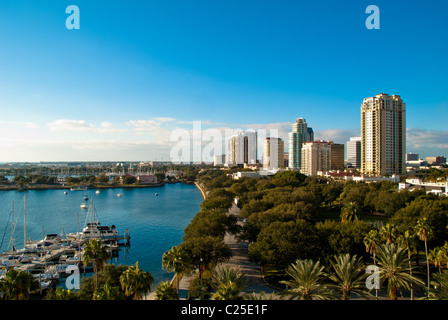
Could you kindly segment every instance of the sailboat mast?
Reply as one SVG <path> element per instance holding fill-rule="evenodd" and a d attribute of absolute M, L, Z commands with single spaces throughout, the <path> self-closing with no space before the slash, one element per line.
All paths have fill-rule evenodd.
<path fill-rule="evenodd" d="M 13 252 L 14 250 L 14 200 L 12 200 L 12 221 L 11 238 L 11 246 Z"/>
<path fill-rule="evenodd" d="M 24 195 L 24 249 L 26 245 L 26 195 Z"/>

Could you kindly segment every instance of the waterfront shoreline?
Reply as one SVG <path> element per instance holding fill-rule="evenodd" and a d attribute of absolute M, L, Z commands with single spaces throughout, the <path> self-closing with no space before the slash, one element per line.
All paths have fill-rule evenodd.
<path fill-rule="evenodd" d="M 51 185 L 30 185 L 25 187 L 13 186 L 8 186 L 4 185 L 0 187 L 0 191 L 17 191 L 40 190 L 69 190 L 75 186 Z M 99 185 L 90 187 L 86 190 L 107 189 L 113 189 L 122 188 L 126 189 L 137 188 L 142 188 L 159 187 L 164 185 L 168 183 L 171 184 L 171 182 L 163 182 L 156 184 L 149 184 L 127 185 Z M 184 183 L 182 182 L 175 182 L 178 183 Z"/>

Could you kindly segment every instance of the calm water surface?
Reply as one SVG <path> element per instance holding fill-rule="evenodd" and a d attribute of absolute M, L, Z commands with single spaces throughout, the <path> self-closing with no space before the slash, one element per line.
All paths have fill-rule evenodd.
<path fill-rule="evenodd" d="M 14 219 L 16 223 L 14 234 L 14 244 L 16 248 L 22 248 L 24 240 L 24 194 L 26 198 L 26 231 L 27 239 L 36 240 L 42 239 L 42 227 L 44 234 L 55 233 L 59 234 L 77 232 L 79 223 L 79 231 L 83 228 L 87 216 L 90 217 L 90 210 L 81 210 L 80 205 L 84 200 L 84 194 L 89 197 L 87 204 L 93 199 L 93 204 L 102 225 L 110 225 L 114 224 L 121 236 L 127 228 L 131 236 L 131 245 L 127 250 L 122 246 L 118 258 L 113 258 L 112 263 L 130 265 L 139 262 L 139 268 L 151 272 L 154 278 L 154 289 L 158 283 L 172 278 L 173 274 L 161 269 L 161 259 L 164 252 L 181 243 L 184 229 L 200 209 L 202 198 L 201 193 L 194 185 L 178 184 L 169 184 L 160 187 L 125 189 L 102 189 L 100 194 L 96 194 L 94 188 L 87 191 L 69 191 L 65 196 L 63 190 L 36 190 L 23 192 L 11 191 L 0 191 L 0 239 L 3 243 L 0 252 L 5 251 L 10 244 L 12 203 L 14 199 Z M 119 192 L 122 196 L 118 197 Z"/>

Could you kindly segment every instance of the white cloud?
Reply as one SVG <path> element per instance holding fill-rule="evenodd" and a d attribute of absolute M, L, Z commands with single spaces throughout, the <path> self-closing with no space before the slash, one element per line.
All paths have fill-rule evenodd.
<path fill-rule="evenodd" d="M 59 119 L 52 122 L 46 124 L 48 128 L 52 131 L 59 131 L 82 132 L 87 132 L 104 133 L 123 132 L 128 130 L 126 129 L 116 128 L 112 123 L 108 122 L 101 122 L 99 129 L 95 125 L 88 123 L 84 120 Z"/>
<path fill-rule="evenodd" d="M 0 126 L 13 127 L 20 127 L 28 129 L 33 129 L 38 128 L 38 125 L 32 122 L 28 122 L 12 121 L 0 121 Z"/>
<path fill-rule="evenodd" d="M 406 138 L 407 152 L 419 153 L 421 158 L 425 158 L 427 156 L 434 156 L 439 155 L 446 156 L 448 147 L 448 130 L 431 130 L 419 128 L 407 128 L 406 134 Z"/>
<path fill-rule="evenodd" d="M 108 122 L 102 122 L 101 125 L 101 127 L 108 129 L 106 128 L 112 128 L 114 127 L 112 123 Z"/>
<path fill-rule="evenodd" d="M 335 143 L 347 144 L 345 143 L 350 140 L 351 137 L 359 136 L 360 134 L 360 130 L 358 129 L 326 129 L 328 130 L 316 131 L 314 133 L 315 140 L 321 140 L 332 141 Z"/>
<path fill-rule="evenodd" d="M 92 124 L 88 124 L 86 121 L 82 120 L 59 119 L 47 124 L 46 124 L 49 129 L 53 131 L 69 131 L 84 132 L 93 131 L 95 128 Z"/>
<path fill-rule="evenodd" d="M 155 117 L 154 119 L 160 122 L 171 122 L 176 120 L 176 119 L 168 117 Z"/>

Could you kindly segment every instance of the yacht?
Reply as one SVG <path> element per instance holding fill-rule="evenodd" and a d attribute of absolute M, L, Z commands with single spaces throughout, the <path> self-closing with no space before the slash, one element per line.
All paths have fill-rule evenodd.
<path fill-rule="evenodd" d="M 99 220 L 92 200 L 90 207 L 90 214 L 86 214 L 86 221 L 83 228 L 81 232 L 71 233 L 66 235 L 67 239 L 72 240 L 78 240 L 103 239 L 114 239 L 120 237 L 115 225 L 107 226 L 102 226 Z"/>
<path fill-rule="evenodd" d="M 119 235 L 115 225 L 107 226 L 103 226 L 98 222 L 88 222 L 81 232 L 76 233 L 67 235 L 67 238 L 76 240 L 78 239 L 82 240 L 99 239 L 110 239 L 117 238 Z"/>

